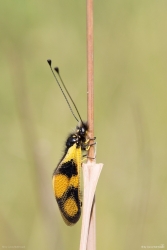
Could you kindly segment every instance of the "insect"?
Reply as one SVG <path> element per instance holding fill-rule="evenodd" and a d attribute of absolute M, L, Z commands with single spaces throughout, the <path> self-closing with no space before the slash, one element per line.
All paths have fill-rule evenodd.
<path fill-rule="evenodd" d="M 87 122 L 83 122 L 77 108 L 68 91 L 65 86 L 60 74 L 58 68 L 52 68 L 52 64 L 51 60 L 47 60 L 53 74 L 63 94 L 72 113 L 74 117 L 79 123 L 74 132 L 69 135 L 66 141 L 64 153 L 56 168 L 53 173 L 52 184 L 53 182 L 53 188 L 54 194 L 56 199 L 62 216 L 64 220 L 67 225 L 74 225 L 79 219 L 81 215 L 81 211 L 82 203 L 81 199 L 80 182 L 80 175 L 81 165 L 83 157 L 82 153 L 86 150 L 89 150 L 89 147 L 95 143 L 89 145 L 89 141 L 96 139 L 94 138 L 92 139 L 88 138 L 88 126 Z M 70 99 L 75 108 L 76 111 L 79 117 L 79 119 L 76 117 L 69 103 L 69 99 Z M 58 74 L 61 84 L 61 86 L 54 72 L 54 70 Z M 64 88 L 66 92 L 66 95 L 63 89 Z M 69 98 L 68 100 L 67 95 Z"/>

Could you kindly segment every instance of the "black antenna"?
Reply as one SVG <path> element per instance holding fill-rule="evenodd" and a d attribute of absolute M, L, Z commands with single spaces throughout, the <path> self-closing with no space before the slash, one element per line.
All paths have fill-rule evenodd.
<path fill-rule="evenodd" d="M 75 108 L 76 111 L 82 123 L 83 123 L 82 120 L 82 119 L 78 110 L 75 103 L 74 102 L 66 87 L 62 79 L 60 74 L 59 69 L 60 68 L 56 67 L 54 69 L 57 73 L 63 86 L 66 91 L 66 92 L 68 95 Z"/>
<path fill-rule="evenodd" d="M 58 84 L 61 91 L 69 107 L 71 112 L 76 120 L 79 122 L 73 111 L 67 98 L 57 78 L 52 68 L 52 62 L 49 58 L 47 61 L 49 65 L 53 75 L 55 79 Z M 82 123 L 82 120 L 78 111 L 74 102 L 68 92 L 62 80 L 61 79 L 61 78 L 58 72 L 60 71 L 58 70 L 60 69 L 56 68 L 55 69 L 59 76 L 63 86 L 65 89 L 73 104 L 76 109 L 77 112 Z"/>

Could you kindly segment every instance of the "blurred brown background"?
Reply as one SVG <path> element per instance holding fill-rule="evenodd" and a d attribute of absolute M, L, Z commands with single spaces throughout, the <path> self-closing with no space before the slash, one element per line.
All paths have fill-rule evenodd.
<path fill-rule="evenodd" d="M 86 10 L 85 1 L 35 1 L 11 0 L 13 1 L 1 1 L 0 16 L 0 75 L 1 79 L 0 90 L 0 197 L 0 248 L 18 246 L 33 250 L 38 249 L 74 250 L 79 248 L 79 244 L 81 221 L 75 226 L 70 228 L 65 225 L 58 210 L 52 189 L 52 173 L 62 155 L 63 147 L 66 137 L 76 124 L 61 93 L 56 84 L 46 62 L 49 58 L 53 60 L 53 64 L 60 67 L 61 74 L 83 118 L 86 119 Z M 104 162 L 104 167 L 98 185 L 96 194 L 97 214 L 97 250 L 104 249 L 130 250 L 141 249 L 145 246 L 160 246 L 167 247 L 167 114 L 167 17 L 166 12 L 167 4 L 165 0 L 122 1 L 95 1 L 94 6 L 95 72 L 95 133 L 98 142 L 97 153 L 97 162 Z"/>

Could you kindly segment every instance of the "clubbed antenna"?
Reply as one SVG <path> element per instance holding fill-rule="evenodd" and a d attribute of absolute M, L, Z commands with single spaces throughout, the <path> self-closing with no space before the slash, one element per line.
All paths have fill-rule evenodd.
<path fill-rule="evenodd" d="M 67 97 L 64 92 L 54 72 L 52 66 L 52 62 L 49 58 L 47 61 L 49 65 L 53 75 L 63 95 L 68 105 L 71 112 L 76 120 L 79 122 L 79 121 L 75 115 L 67 98 Z M 73 104 L 78 114 L 81 121 L 82 123 L 82 120 L 78 111 L 75 104 L 66 88 L 59 74 L 59 69 L 57 68 L 55 68 L 55 70 L 58 74 L 62 84 L 69 97 Z"/>

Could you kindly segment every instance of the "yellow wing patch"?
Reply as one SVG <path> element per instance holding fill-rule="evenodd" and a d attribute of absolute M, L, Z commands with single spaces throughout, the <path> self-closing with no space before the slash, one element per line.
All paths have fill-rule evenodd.
<path fill-rule="evenodd" d="M 74 217 L 77 213 L 78 211 L 78 207 L 74 199 L 72 198 L 68 198 L 64 203 L 64 210 L 70 217 Z"/>
<path fill-rule="evenodd" d="M 81 158 L 82 156 L 81 151 L 81 147 L 77 147 L 77 146 L 75 142 L 68 150 L 64 157 L 54 172 L 53 177 L 53 188 L 55 196 L 61 213 L 64 220 L 67 225 L 72 225 L 76 223 L 79 219 L 81 214 L 81 203 L 80 184 L 80 180 Z"/>
<path fill-rule="evenodd" d="M 55 195 L 57 198 L 61 198 L 62 197 L 64 193 L 67 189 L 69 185 L 69 180 L 67 176 L 60 174 L 56 175 L 54 175 L 53 178 L 53 187 Z"/>

